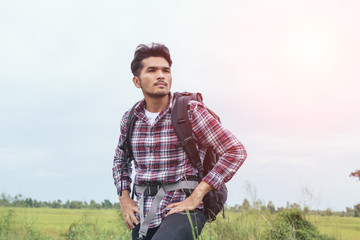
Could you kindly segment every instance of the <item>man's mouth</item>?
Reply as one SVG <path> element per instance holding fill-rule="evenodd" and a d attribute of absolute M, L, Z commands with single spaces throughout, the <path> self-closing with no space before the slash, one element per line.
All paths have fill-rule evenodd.
<path fill-rule="evenodd" d="M 164 82 L 159 82 L 155 83 L 155 86 L 166 86 L 168 85 Z"/>

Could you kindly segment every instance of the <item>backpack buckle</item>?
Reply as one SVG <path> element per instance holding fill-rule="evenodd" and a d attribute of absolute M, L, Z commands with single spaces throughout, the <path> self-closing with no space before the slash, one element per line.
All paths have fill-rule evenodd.
<path fill-rule="evenodd" d="M 155 196 L 159 190 L 161 186 L 160 184 L 156 184 L 150 183 L 147 187 L 144 192 L 144 196 Z"/>
<path fill-rule="evenodd" d="M 177 148 L 184 147 L 187 145 L 188 145 L 189 142 L 193 141 L 193 136 L 192 138 L 191 136 L 187 138 L 180 142 L 175 144 L 176 149 Z"/>

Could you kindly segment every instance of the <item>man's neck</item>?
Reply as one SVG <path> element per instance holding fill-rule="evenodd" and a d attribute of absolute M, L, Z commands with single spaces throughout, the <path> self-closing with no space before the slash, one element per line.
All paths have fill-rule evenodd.
<path fill-rule="evenodd" d="M 146 96 L 145 95 L 146 109 L 150 112 L 157 113 L 162 111 L 163 110 L 168 106 L 170 97 L 171 96 L 167 95 L 161 98 L 153 98 Z"/>

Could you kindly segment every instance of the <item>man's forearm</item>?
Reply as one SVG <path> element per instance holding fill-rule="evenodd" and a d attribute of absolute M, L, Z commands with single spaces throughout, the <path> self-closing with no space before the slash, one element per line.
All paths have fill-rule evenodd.
<path fill-rule="evenodd" d="M 205 195 L 209 192 L 214 189 L 213 187 L 204 181 L 201 181 L 198 186 L 194 189 L 193 193 L 191 194 L 195 201 L 198 202 L 198 201 L 201 202 Z"/>
<path fill-rule="evenodd" d="M 165 208 L 171 210 L 166 214 L 169 215 L 176 212 L 182 212 L 188 210 L 193 210 L 198 207 L 201 203 L 204 197 L 207 193 L 213 189 L 213 187 L 204 181 L 201 181 L 197 187 L 194 190 L 190 196 L 183 201 L 170 204 Z"/>
<path fill-rule="evenodd" d="M 128 190 L 122 190 L 122 195 L 121 197 L 119 193 L 119 195 L 120 205 L 122 200 L 126 200 L 130 199 L 130 191 Z"/>

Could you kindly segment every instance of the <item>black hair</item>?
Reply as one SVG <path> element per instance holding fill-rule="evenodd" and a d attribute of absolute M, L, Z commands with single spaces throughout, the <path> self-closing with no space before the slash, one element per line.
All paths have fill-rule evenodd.
<path fill-rule="evenodd" d="M 134 76 L 138 76 L 139 78 L 139 75 L 143 67 L 142 62 L 143 59 L 150 57 L 162 57 L 169 63 L 169 67 L 171 67 L 172 63 L 172 62 L 169 49 L 164 45 L 159 43 L 152 43 L 148 45 L 144 44 L 142 44 L 138 45 L 136 49 L 134 54 L 134 58 L 131 63 L 131 70 Z"/>

